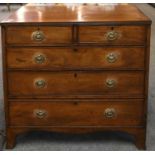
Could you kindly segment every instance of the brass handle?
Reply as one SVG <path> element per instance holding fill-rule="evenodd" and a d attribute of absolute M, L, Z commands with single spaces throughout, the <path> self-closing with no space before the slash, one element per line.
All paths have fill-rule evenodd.
<path fill-rule="evenodd" d="M 47 111 L 46 110 L 36 109 L 35 108 L 34 113 L 35 117 L 42 119 L 43 118 L 47 115 Z"/>
<path fill-rule="evenodd" d="M 115 81 L 117 80 L 111 79 L 107 79 L 106 82 L 106 86 L 110 88 L 111 88 L 115 87 L 117 82 Z"/>
<path fill-rule="evenodd" d="M 118 32 L 114 31 L 110 31 L 106 33 L 105 36 L 108 41 L 112 41 L 117 40 L 119 36 Z"/>
<path fill-rule="evenodd" d="M 41 31 L 36 31 L 32 33 L 32 39 L 35 41 L 43 41 L 45 38 L 44 33 Z"/>
<path fill-rule="evenodd" d="M 39 80 L 35 81 L 35 86 L 39 88 L 44 88 L 46 86 L 46 82 L 43 80 Z"/>
<path fill-rule="evenodd" d="M 109 63 L 113 63 L 117 61 L 117 55 L 114 53 L 109 53 L 106 57 L 106 58 Z"/>
<path fill-rule="evenodd" d="M 116 115 L 116 110 L 113 108 L 107 108 L 106 110 L 105 108 L 104 115 L 106 118 L 114 118 Z"/>
<path fill-rule="evenodd" d="M 34 61 L 38 64 L 41 64 L 45 62 L 45 58 L 46 59 L 44 55 L 38 55 L 34 57 Z"/>

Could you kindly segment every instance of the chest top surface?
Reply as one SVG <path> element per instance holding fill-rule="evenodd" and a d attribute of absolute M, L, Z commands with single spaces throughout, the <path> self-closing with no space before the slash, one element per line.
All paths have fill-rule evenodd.
<path fill-rule="evenodd" d="M 72 23 L 76 23 L 89 22 L 87 23 L 96 22 L 110 22 L 119 22 L 117 23 L 126 22 L 139 22 L 150 23 L 150 19 L 141 12 L 136 6 L 129 4 L 108 4 L 90 5 L 66 4 L 62 5 L 50 4 L 27 4 L 15 12 L 10 15 L 9 17 L 2 21 L 2 24 L 17 23 L 47 23 L 57 23 L 61 22 Z"/>

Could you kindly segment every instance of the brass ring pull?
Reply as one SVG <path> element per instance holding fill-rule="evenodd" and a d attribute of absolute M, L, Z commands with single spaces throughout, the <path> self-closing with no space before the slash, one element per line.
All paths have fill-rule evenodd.
<path fill-rule="evenodd" d="M 44 63 L 46 59 L 45 56 L 40 54 L 41 55 L 38 55 L 34 57 L 34 61 L 38 64 L 40 64 Z"/>
<path fill-rule="evenodd" d="M 109 63 L 113 63 L 117 61 L 117 55 L 114 53 L 109 53 L 106 57 L 106 58 Z"/>
<path fill-rule="evenodd" d="M 107 108 L 106 110 L 105 108 L 104 115 L 106 118 L 114 118 L 116 115 L 116 110 L 113 108 Z"/>
<path fill-rule="evenodd" d="M 35 41 L 43 41 L 45 38 L 44 33 L 41 31 L 36 31 L 32 33 L 32 39 Z"/>
<path fill-rule="evenodd" d="M 110 88 L 111 88 L 115 87 L 117 82 L 115 81 L 117 80 L 111 79 L 107 79 L 106 82 L 106 86 Z"/>
<path fill-rule="evenodd" d="M 119 36 L 118 32 L 114 31 L 110 31 L 106 33 L 105 36 L 108 41 L 112 41 L 117 40 Z"/>
<path fill-rule="evenodd" d="M 36 117 L 41 119 L 46 117 L 47 115 L 47 111 L 45 110 L 35 109 L 34 112 L 35 117 Z"/>
<path fill-rule="evenodd" d="M 43 80 L 39 80 L 35 81 L 35 86 L 38 88 L 44 88 L 46 86 L 46 82 Z"/>

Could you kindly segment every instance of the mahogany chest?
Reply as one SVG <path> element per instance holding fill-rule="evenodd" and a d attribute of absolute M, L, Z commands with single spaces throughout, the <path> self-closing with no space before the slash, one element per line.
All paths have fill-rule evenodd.
<path fill-rule="evenodd" d="M 37 5 L 27 5 L 22 7 L 1 23 L 2 27 L 3 53 L 4 95 L 6 122 L 7 148 L 13 148 L 15 143 L 15 139 L 18 134 L 34 130 L 75 133 L 81 133 L 103 131 L 120 131 L 128 133 L 134 136 L 136 146 L 140 149 L 145 149 L 146 126 L 147 114 L 148 78 L 149 65 L 150 27 L 152 21 L 147 17 L 133 5 L 125 4 L 113 4 L 109 5 L 105 4 L 95 5 L 56 5 L 52 4 L 44 5 Z"/>

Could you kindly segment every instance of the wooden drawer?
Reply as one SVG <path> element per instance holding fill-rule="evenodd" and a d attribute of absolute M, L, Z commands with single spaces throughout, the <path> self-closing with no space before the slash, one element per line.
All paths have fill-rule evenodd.
<path fill-rule="evenodd" d="M 100 72 L 82 72 L 78 71 L 72 72 L 73 71 L 67 72 L 26 72 L 24 71 L 18 72 L 14 71 L 16 72 L 9 72 L 8 75 L 8 87 L 9 95 L 18 97 L 23 96 L 29 96 L 42 97 L 40 96 L 48 97 L 52 97 L 52 95 L 83 95 L 81 96 L 90 95 L 108 95 L 113 97 L 113 95 L 125 96 L 128 95 L 131 97 L 138 95 L 138 97 L 143 95 L 144 79 L 144 73 L 142 72 L 133 72 L 135 71 L 127 72 L 118 72 L 114 71 Z"/>
<path fill-rule="evenodd" d="M 7 51 L 7 64 L 9 68 L 18 68 L 23 69 L 21 68 L 34 69 L 38 68 L 41 69 L 81 69 L 79 68 L 86 69 L 97 69 L 95 68 L 102 69 L 113 69 L 115 68 L 120 69 L 124 68 L 125 69 L 143 69 L 144 67 L 144 48 L 134 48 L 130 47 L 128 48 L 79 48 L 75 49 L 67 48 L 8 48 Z"/>
<path fill-rule="evenodd" d="M 146 40 L 145 27 L 143 26 L 116 26 L 112 27 L 108 26 L 80 26 L 79 29 L 79 41 L 82 43 L 96 43 L 111 44 L 130 45 L 141 45 L 145 44 Z"/>
<path fill-rule="evenodd" d="M 16 101 L 10 102 L 9 113 L 9 124 L 12 126 L 68 126 L 126 126 L 131 125 L 135 126 L 142 125 L 143 121 L 143 100 L 114 101 L 95 101 L 91 100 L 91 101 L 46 101 L 43 102 L 39 101 L 33 101 L 35 102 L 29 101 L 30 102 L 22 101 Z"/>
<path fill-rule="evenodd" d="M 10 44 L 40 44 L 47 43 L 45 44 L 64 43 L 70 43 L 72 39 L 72 28 L 70 27 L 60 27 L 44 26 L 40 27 L 34 26 L 22 27 L 24 26 L 11 26 L 7 28 L 6 35 L 7 43 Z"/>

